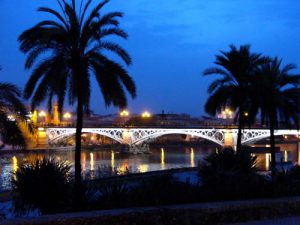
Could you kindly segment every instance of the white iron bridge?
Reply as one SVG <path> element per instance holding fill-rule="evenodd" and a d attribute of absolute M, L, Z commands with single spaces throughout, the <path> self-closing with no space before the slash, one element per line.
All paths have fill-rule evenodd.
<path fill-rule="evenodd" d="M 183 134 L 201 138 L 208 140 L 217 144 L 221 146 L 230 145 L 235 146 L 236 144 L 238 130 L 236 129 L 198 128 L 193 128 L 189 129 L 183 128 L 83 128 L 81 133 L 89 133 L 102 135 L 110 138 L 122 144 L 126 144 L 132 146 L 150 142 L 162 136 L 172 134 Z M 75 135 L 76 129 L 74 128 L 62 128 L 57 127 L 53 128 L 46 128 L 47 137 L 48 145 L 55 145 L 60 143 L 64 139 Z M 270 136 L 270 131 L 267 129 L 244 129 L 242 132 L 242 144 L 249 144 L 260 140 L 266 138 Z M 300 131 L 296 130 L 279 129 L 274 131 L 276 136 L 283 135 L 300 135 Z"/>

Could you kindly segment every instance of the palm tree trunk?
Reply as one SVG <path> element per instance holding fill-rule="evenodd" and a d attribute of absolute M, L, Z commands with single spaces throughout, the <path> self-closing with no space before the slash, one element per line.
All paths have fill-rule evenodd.
<path fill-rule="evenodd" d="M 76 143 L 75 150 L 75 188 L 74 192 L 75 196 L 75 207 L 79 209 L 81 204 L 82 197 L 83 197 L 81 192 L 82 188 L 81 177 L 81 138 L 83 123 L 83 97 L 81 93 L 81 83 L 82 85 L 81 78 L 81 72 L 80 74 L 81 69 L 79 65 L 80 65 L 80 60 L 78 60 L 78 64 L 74 66 L 74 71 L 77 78 L 77 115 L 76 128 L 75 145 Z"/>
<path fill-rule="evenodd" d="M 274 127 L 275 123 L 274 125 L 274 120 L 272 114 L 270 117 L 270 139 L 271 155 L 271 161 L 272 177 L 273 182 L 274 180 L 274 179 L 276 171 L 276 159 L 275 144 Z"/>
<path fill-rule="evenodd" d="M 239 114 L 238 125 L 238 129 L 237 144 L 237 151 L 241 151 L 242 145 L 241 143 L 242 139 L 241 141 L 242 137 L 242 131 L 243 123 L 242 112 L 240 116 Z"/>
<path fill-rule="evenodd" d="M 78 95 L 77 112 L 76 133 L 76 137 L 75 143 L 76 141 L 75 152 L 75 188 L 77 189 L 81 184 L 81 137 L 83 122 L 83 110 L 82 97 Z"/>

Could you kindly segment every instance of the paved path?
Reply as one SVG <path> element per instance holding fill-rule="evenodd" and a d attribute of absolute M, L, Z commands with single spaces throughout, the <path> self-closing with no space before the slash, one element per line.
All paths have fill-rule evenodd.
<path fill-rule="evenodd" d="M 231 225 L 300 225 L 300 216 L 296 216 L 294 217 L 280 218 L 267 220 L 257 221 L 248 222 L 233 224 Z"/>

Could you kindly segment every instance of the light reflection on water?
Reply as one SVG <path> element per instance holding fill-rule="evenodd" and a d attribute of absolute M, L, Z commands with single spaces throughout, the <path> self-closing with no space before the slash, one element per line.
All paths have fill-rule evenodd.
<path fill-rule="evenodd" d="M 192 167 L 196 167 L 200 161 L 201 163 L 208 154 L 214 152 L 216 148 L 202 147 L 187 148 L 181 147 L 172 147 L 168 148 L 151 148 L 151 154 L 140 154 L 136 155 L 130 154 L 121 154 L 117 151 L 113 150 L 107 151 L 82 151 L 81 158 L 81 164 L 84 177 L 93 178 L 97 178 L 97 171 L 102 167 L 109 167 L 112 173 L 117 172 L 125 173 L 129 170 L 131 172 L 144 172 L 169 169 L 173 168 Z M 73 167 L 75 155 L 73 151 L 57 152 L 48 152 L 34 153 L 29 153 L 25 154 L 21 153 L 12 155 L 1 155 L 0 160 L 0 191 L 10 187 L 10 180 L 13 172 L 23 163 L 33 162 L 37 159 L 41 159 L 44 157 L 49 158 L 51 157 L 57 160 L 69 162 Z M 270 166 L 270 154 L 258 154 L 257 161 L 258 167 L 263 170 L 268 170 Z"/>
<path fill-rule="evenodd" d="M 172 147 L 170 148 L 152 148 L 150 154 L 139 154 L 135 155 L 131 154 L 121 154 L 115 150 L 105 151 L 82 151 L 81 158 L 81 163 L 83 175 L 89 174 L 89 178 L 95 178 L 96 171 L 103 167 L 109 167 L 113 172 L 117 171 L 125 174 L 128 170 L 131 172 L 144 172 L 174 168 L 193 167 L 197 166 L 199 160 L 201 161 L 213 149 L 205 148 L 194 148 Z M 33 162 L 37 159 L 41 159 L 44 157 L 49 158 L 51 157 L 57 160 L 69 162 L 74 167 L 74 152 L 70 151 L 62 152 L 54 152 L 46 151 L 48 152 L 30 153 L 25 154 L 21 153 L 12 155 L 2 155 L 0 162 L 0 191 L 9 187 L 12 174 L 22 163 L 26 163 Z"/>

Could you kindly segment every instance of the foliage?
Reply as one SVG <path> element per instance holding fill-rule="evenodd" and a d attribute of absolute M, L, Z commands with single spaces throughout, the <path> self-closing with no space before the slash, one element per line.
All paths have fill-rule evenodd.
<path fill-rule="evenodd" d="M 110 1 L 106 0 L 96 3 L 95 7 L 89 10 L 93 4 L 91 0 L 82 1 L 77 6 L 75 1 L 56 0 L 61 10 L 60 12 L 50 8 L 44 7 L 39 8 L 38 11 L 50 14 L 54 20 L 44 20 L 22 33 L 19 38 L 20 44 L 20 50 L 27 55 L 26 68 L 34 68 L 32 73 L 25 87 L 25 96 L 27 99 L 31 98 L 32 108 L 47 99 L 49 110 L 52 106 L 52 101 L 55 96 L 58 100 L 59 109 L 61 112 L 66 96 L 72 106 L 75 102 L 77 106 L 75 166 L 75 187 L 79 188 L 81 177 L 80 155 L 81 147 L 81 136 L 84 111 L 89 112 L 90 106 L 91 84 L 90 76 L 94 75 L 98 85 L 101 90 L 104 100 L 106 106 L 111 105 L 122 107 L 127 106 L 127 100 L 126 91 L 134 98 L 136 95 L 136 88 L 134 82 L 124 67 L 119 63 L 109 58 L 105 53 L 109 51 L 118 56 L 126 66 L 131 65 L 131 59 L 128 53 L 118 44 L 107 39 L 110 37 L 118 37 L 123 39 L 127 39 L 127 34 L 119 27 L 119 18 L 123 18 L 123 13 L 120 12 L 102 13 L 103 7 Z M 36 63 L 39 59 L 40 63 Z"/>
<path fill-rule="evenodd" d="M 143 180 L 131 191 L 130 199 L 135 202 L 136 206 L 146 206 L 161 205 L 185 203 L 189 202 L 189 203 L 193 202 L 198 198 L 196 198 L 198 191 L 198 187 L 193 186 L 188 183 L 182 183 L 175 180 L 170 173 L 165 175 L 157 175 Z"/>
<path fill-rule="evenodd" d="M 60 212 L 67 209 L 63 208 L 70 203 L 71 192 L 70 191 L 72 180 L 70 174 L 70 165 L 65 162 L 59 162 L 52 159 L 45 159 L 45 158 L 30 164 L 24 164 L 13 174 L 12 178 L 13 190 L 18 194 L 15 203 L 16 211 L 20 212 L 36 208 L 40 209 L 42 213 L 51 213 Z"/>
<path fill-rule="evenodd" d="M 261 190 L 262 186 L 267 184 L 267 182 L 264 178 L 257 174 L 256 161 L 256 157 L 244 150 L 237 152 L 230 148 L 226 148 L 210 155 L 206 158 L 205 163 L 199 166 L 199 174 L 202 185 L 203 194 L 202 196 L 203 200 L 214 200 L 248 198 L 252 196 L 259 197 L 262 193 L 257 192 Z"/>
<path fill-rule="evenodd" d="M 0 133 L 2 140 L 5 144 L 16 146 L 23 148 L 25 148 L 26 142 L 25 144 L 25 139 L 18 123 L 19 122 L 27 123 L 27 111 L 24 105 L 21 97 L 22 93 L 20 89 L 16 86 L 10 83 L 5 83 L 1 82 L 0 85 Z M 30 124 L 28 127 L 32 130 Z M 0 69 L 1 71 L 1 66 Z"/>
<path fill-rule="evenodd" d="M 291 168 L 287 170 L 282 169 L 277 171 L 274 177 L 274 179 L 272 187 L 272 192 L 273 196 L 283 196 L 296 195 L 300 195 L 300 166 L 296 165 Z"/>
<path fill-rule="evenodd" d="M 269 60 L 259 67 L 259 69 L 255 74 L 254 79 L 252 82 L 252 92 L 253 100 L 252 111 L 256 111 L 260 110 L 261 118 L 261 123 L 269 126 L 270 130 L 271 160 L 272 172 L 275 173 L 276 166 L 275 153 L 275 143 L 274 130 L 279 128 L 280 123 L 289 128 L 294 127 L 298 128 L 299 124 L 300 108 L 300 75 L 291 74 L 290 71 L 296 69 L 295 65 L 291 64 L 282 67 L 282 61 L 277 58 L 269 59 Z"/>
<path fill-rule="evenodd" d="M 259 65 L 263 64 L 266 60 L 261 54 L 251 53 L 249 45 L 242 45 L 239 49 L 232 45 L 231 44 L 229 52 L 221 51 L 221 55 L 217 55 L 215 63 L 217 67 L 210 68 L 204 71 L 204 75 L 217 75 L 222 76 L 211 83 L 208 89 L 209 97 L 205 105 L 205 111 L 214 116 L 218 113 L 222 112 L 226 107 L 228 107 L 235 112 L 235 121 L 238 121 L 239 132 L 238 133 L 237 149 L 241 150 L 241 130 L 246 124 L 251 125 L 255 120 L 256 112 L 249 112 L 247 118 L 243 115 L 250 109 L 251 99 L 251 93 L 250 91 L 251 83 L 249 82 L 257 69 Z"/>
<path fill-rule="evenodd" d="M 101 185 L 99 189 L 98 190 L 100 194 L 98 201 L 101 206 L 101 207 L 110 208 L 114 208 L 123 207 L 127 205 L 128 203 L 128 195 L 130 191 L 130 189 L 128 185 L 125 181 L 116 181 L 118 180 L 111 182 L 107 182 Z"/>

